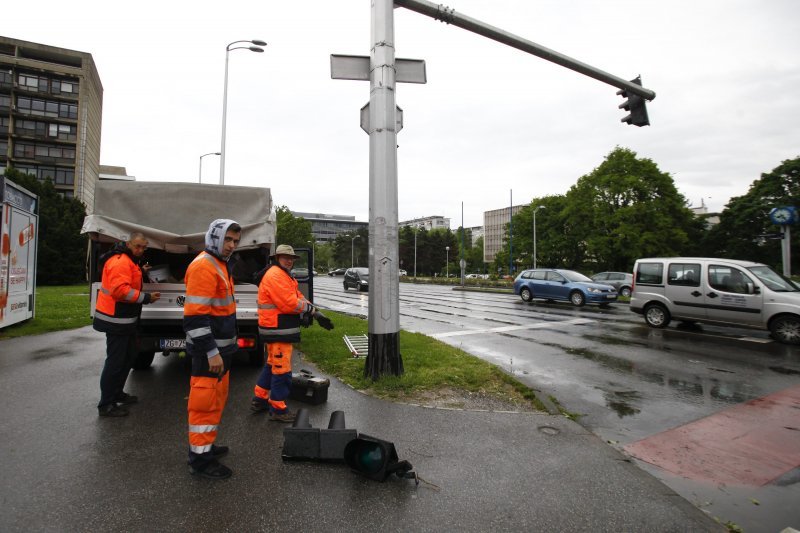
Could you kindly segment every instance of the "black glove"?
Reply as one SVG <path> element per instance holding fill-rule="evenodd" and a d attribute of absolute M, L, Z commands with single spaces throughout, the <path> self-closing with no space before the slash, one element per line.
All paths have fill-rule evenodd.
<path fill-rule="evenodd" d="M 331 320 L 320 312 L 321 311 L 317 310 L 314 317 L 321 327 L 327 330 L 333 330 L 334 326 Z"/>
<path fill-rule="evenodd" d="M 300 323 L 302 327 L 309 327 L 311 324 L 311 314 L 309 313 L 304 313 L 300 315 Z"/>

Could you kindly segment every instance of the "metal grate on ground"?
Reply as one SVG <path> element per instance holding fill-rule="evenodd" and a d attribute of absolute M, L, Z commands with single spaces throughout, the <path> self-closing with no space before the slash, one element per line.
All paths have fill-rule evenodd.
<path fill-rule="evenodd" d="M 352 336 L 345 335 L 343 338 L 346 345 L 354 358 L 367 357 L 368 351 L 368 338 L 366 334 L 362 335 L 350 335 Z"/>

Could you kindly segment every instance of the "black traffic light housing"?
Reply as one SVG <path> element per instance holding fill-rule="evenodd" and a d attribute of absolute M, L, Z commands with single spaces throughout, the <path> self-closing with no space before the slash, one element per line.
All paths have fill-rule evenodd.
<path fill-rule="evenodd" d="M 638 127 L 650 125 L 649 119 L 646 107 L 646 100 L 641 96 L 631 93 L 625 89 L 620 89 L 616 94 L 628 99 L 618 106 L 618 107 L 629 112 L 627 116 L 621 119 L 621 121 Z M 640 75 L 638 77 L 629 81 L 641 86 L 642 84 Z"/>
<path fill-rule="evenodd" d="M 373 480 L 385 481 L 392 473 L 401 478 L 414 479 L 417 484 L 419 483 L 417 476 L 412 470 L 413 466 L 406 460 L 400 461 L 393 443 L 366 435 L 361 433 L 358 438 L 351 441 L 346 445 L 344 452 L 345 461 L 352 471 Z"/>

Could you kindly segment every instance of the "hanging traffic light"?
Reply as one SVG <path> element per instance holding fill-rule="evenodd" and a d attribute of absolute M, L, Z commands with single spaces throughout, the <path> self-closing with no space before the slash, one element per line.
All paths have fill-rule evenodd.
<path fill-rule="evenodd" d="M 616 94 L 628 99 L 617 107 L 630 113 L 620 121 L 640 127 L 650 125 L 649 119 L 646 107 L 646 102 L 644 98 L 638 95 L 631 93 L 625 89 L 620 89 Z M 629 81 L 638 85 L 642 86 L 641 76 Z"/>

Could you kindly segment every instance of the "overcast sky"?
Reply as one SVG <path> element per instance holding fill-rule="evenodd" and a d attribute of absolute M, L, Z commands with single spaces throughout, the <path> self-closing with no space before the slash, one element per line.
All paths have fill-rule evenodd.
<path fill-rule="evenodd" d="M 640 74 L 645 86 L 658 94 L 648 108 L 652 126 L 639 128 L 622 123 L 616 88 L 488 39 L 401 8 L 395 9 L 396 56 L 427 61 L 427 85 L 397 84 L 397 103 L 404 111 L 404 128 L 398 135 L 399 219 L 436 215 L 448 216 L 454 229 L 461 225 L 461 204 L 466 226 L 483 225 L 483 211 L 509 206 L 530 202 L 533 197 L 565 193 L 580 177 L 593 171 L 616 146 L 630 148 L 673 176 L 679 191 L 695 206 L 703 201 L 712 210 L 721 210 L 731 197 L 745 194 L 752 182 L 784 161 L 800 156 L 800 3 L 795 0 L 617 0 L 453 0 L 446 6 L 628 80 Z M 297 211 L 334 213 L 368 221 L 368 136 L 359 128 L 359 110 L 369 99 L 369 82 L 331 80 L 329 55 L 334 54 L 368 55 L 370 46 L 370 0 L 248 1 L 141 1 L 134 3 L 39 0 L 35 5 L 17 1 L 4 5 L 0 33 L 6 36 L 92 53 L 105 89 L 101 164 L 123 166 L 140 181 L 197 181 L 200 155 L 220 150 L 225 46 L 235 40 L 261 39 L 269 43 L 262 55 L 239 49 L 230 53 L 225 184 L 271 187 L 274 203 Z M 203 158 L 203 182 L 219 183 L 219 156 Z"/>

